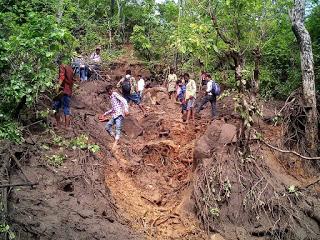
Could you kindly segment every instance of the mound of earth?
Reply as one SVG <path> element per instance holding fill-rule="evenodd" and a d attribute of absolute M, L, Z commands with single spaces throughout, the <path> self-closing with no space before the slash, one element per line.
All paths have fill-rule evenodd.
<path fill-rule="evenodd" d="M 119 217 L 118 211 L 109 189 L 104 183 L 104 169 L 106 165 L 106 158 L 99 158 L 87 150 L 65 148 L 63 141 L 72 141 L 80 133 L 56 134 L 45 132 L 40 135 L 32 135 L 35 145 L 20 146 L 12 149 L 15 155 L 21 156 L 20 161 L 23 171 L 30 181 L 40 183 L 33 187 L 17 187 L 10 190 L 9 212 L 8 218 L 12 229 L 16 235 L 16 239 L 94 239 L 142 239 L 127 226 L 123 218 Z M 23 182 L 22 174 L 17 167 L 10 170 L 10 183 L 18 183 Z M 61 167 L 55 167 L 48 164 L 48 156 L 61 156 L 67 158 Z"/>
<path fill-rule="evenodd" d="M 194 195 L 198 216 L 208 231 L 217 232 L 226 239 L 237 239 L 241 240 L 250 239 L 319 239 L 320 235 L 319 220 L 320 214 L 319 193 L 318 189 L 308 188 L 305 180 L 311 179 L 298 177 L 292 169 L 286 169 L 285 165 L 279 159 L 284 157 L 282 153 L 273 152 L 266 146 L 258 141 L 250 145 L 251 155 L 245 155 L 240 152 L 236 144 L 236 124 L 229 124 L 222 120 L 216 120 L 209 125 L 204 135 L 197 140 L 194 152 L 194 160 L 197 167 L 194 176 Z M 280 128 L 272 126 L 272 136 L 265 140 L 270 142 L 281 138 Z M 262 123 L 259 127 L 263 131 L 270 131 L 271 129 Z M 285 155 L 283 162 L 289 161 L 291 155 Z"/>

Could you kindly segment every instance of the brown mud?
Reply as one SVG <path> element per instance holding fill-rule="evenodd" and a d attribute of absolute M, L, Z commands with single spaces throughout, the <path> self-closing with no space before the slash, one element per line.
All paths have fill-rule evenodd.
<path fill-rule="evenodd" d="M 312 192 L 300 190 L 316 179 L 304 170 L 300 160 L 290 155 L 280 154 L 259 143 L 253 143 L 252 150 L 255 156 L 262 156 L 258 160 L 252 157 L 242 162 L 237 151 L 235 138 L 239 124 L 239 117 L 234 111 L 234 104 L 232 96 L 227 96 L 218 102 L 219 118 L 211 122 L 209 107 L 201 112 L 201 119 L 187 125 L 182 120 L 179 105 L 168 98 L 163 87 L 154 87 L 146 90 L 144 100 L 148 115 L 144 116 L 136 106 L 130 106 L 130 115 L 126 118 L 120 143 L 116 149 L 111 149 L 113 140 L 105 131 L 104 124 L 98 121 L 97 114 L 103 113 L 108 107 L 103 91 L 106 81 L 82 82 L 72 98 L 73 131 L 55 131 L 46 130 L 39 125 L 29 127 L 25 135 L 25 143 L 19 146 L 12 146 L 12 150 L 23 165 L 23 170 L 31 181 L 39 182 L 39 186 L 12 188 L 9 192 L 9 211 L 8 219 L 18 239 L 176 239 L 317 239 L 319 232 L 319 220 L 317 200 L 319 193 L 318 185 L 311 186 Z M 268 221 L 283 214 L 286 218 L 291 211 L 274 211 L 274 217 L 261 212 L 269 210 L 261 202 L 270 197 L 277 191 L 287 196 L 295 210 L 291 222 L 297 223 L 299 235 L 287 235 L 295 238 L 283 237 L 290 229 L 283 218 L 277 222 Z M 111 65 L 108 73 L 112 78 L 112 84 L 128 68 L 132 68 L 135 75 L 141 72 L 149 76 L 150 72 L 144 69 L 140 64 L 129 64 L 125 58 Z M 89 142 L 98 144 L 102 151 L 94 154 L 85 149 L 73 149 L 66 146 L 65 142 L 71 141 L 82 134 L 89 136 Z M 254 127 L 264 135 L 266 140 L 280 146 L 281 128 L 257 121 Z M 48 164 L 47 155 L 65 155 L 65 161 L 60 167 L 54 167 Z M 13 163 L 9 176 L 11 183 L 21 181 L 21 172 Z M 286 189 L 292 185 L 297 186 L 302 195 L 288 194 Z M 275 106 L 265 106 L 265 113 L 272 116 Z M 243 208 L 243 197 L 247 193 L 248 208 Z M 278 206 L 282 204 L 288 208 L 287 201 L 277 201 Z M 49 106 L 50 102 L 44 99 L 43 106 Z M 249 195 L 246 189 L 252 189 Z"/>

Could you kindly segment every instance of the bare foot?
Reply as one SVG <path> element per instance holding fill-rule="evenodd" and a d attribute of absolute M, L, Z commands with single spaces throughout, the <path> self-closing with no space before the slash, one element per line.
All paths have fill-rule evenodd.
<path fill-rule="evenodd" d="M 69 127 L 65 127 L 63 128 L 67 131 L 72 131 L 73 130 L 71 126 L 67 126 Z"/>
<path fill-rule="evenodd" d="M 114 150 L 116 150 L 118 147 L 118 141 L 117 140 L 113 143 L 112 148 Z"/>

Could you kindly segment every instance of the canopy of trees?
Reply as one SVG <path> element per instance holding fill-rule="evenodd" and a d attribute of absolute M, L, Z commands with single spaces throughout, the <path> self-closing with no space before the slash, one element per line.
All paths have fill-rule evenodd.
<path fill-rule="evenodd" d="M 42 92 L 50 88 L 56 76 L 55 58 L 62 52 L 69 58 L 78 45 L 85 52 L 89 52 L 97 43 L 103 47 L 106 58 L 113 54 L 116 49 L 121 49 L 122 44 L 132 43 L 139 57 L 150 62 L 174 66 L 182 71 L 191 71 L 196 73 L 201 69 L 214 73 L 216 79 L 225 85 L 235 88 L 240 82 L 236 82 L 235 73 L 237 67 L 236 56 L 241 66 L 241 81 L 244 87 L 254 87 L 261 96 L 267 98 L 284 98 L 301 84 L 301 77 L 299 47 L 292 31 L 288 11 L 293 5 L 293 1 L 285 0 L 270 1 L 250 0 L 181 0 L 177 1 L 133 0 L 90 0 L 86 1 L 56 0 L 1 0 L 0 11 L 0 61 L 1 75 L 0 138 L 19 139 L 16 129 L 16 111 L 20 104 L 31 106 Z M 319 82 L 320 74 L 320 6 L 317 1 L 307 1 L 306 25 L 313 41 L 316 81 Z"/>

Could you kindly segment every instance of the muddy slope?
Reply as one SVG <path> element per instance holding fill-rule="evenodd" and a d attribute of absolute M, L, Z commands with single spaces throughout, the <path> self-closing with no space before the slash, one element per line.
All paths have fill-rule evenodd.
<path fill-rule="evenodd" d="M 104 176 L 103 171 L 105 163 L 87 152 L 79 151 L 69 151 L 62 151 L 68 156 L 66 162 L 60 167 L 55 168 L 49 165 L 45 159 L 45 155 L 41 153 L 37 156 L 33 155 L 25 163 L 23 167 L 25 173 L 33 182 L 39 182 L 39 185 L 33 188 L 21 187 L 12 189 L 10 195 L 9 214 L 9 219 L 16 234 L 18 239 L 25 240 L 30 239 L 141 239 L 128 228 L 123 220 L 119 216 L 115 205 L 109 190 L 104 183 Z M 22 182 L 20 171 L 13 171 L 11 175 L 11 182 Z M 56 154 L 60 149 L 53 149 Z"/>
<path fill-rule="evenodd" d="M 260 141 L 251 141 L 251 155 L 242 154 L 236 144 L 237 128 L 238 121 L 215 120 L 208 127 L 204 135 L 198 139 L 195 145 L 194 159 L 197 164 L 194 181 L 194 194 L 198 216 L 208 231 L 217 232 L 229 240 L 238 239 L 242 240 L 249 239 L 294 239 L 305 240 L 310 239 L 315 240 L 320 238 L 320 224 L 319 219 L 320 207 L 319 203 L 320 197 L 318 185 L 310 185 L 314 180 L 316 176 L 311 176 L 299 166 L 303 160 L 297 158 L 289 154 L 285 154 L 272 150 Z M 267 142 L 278 144 L 282 136 L 280 127 L 270 126 L 262 122 L 257 122 L 254 127 L 260 131 Z M 293 165 L 287 169 L 289 162 Z"/>
<path fill-rule="evenodd" d="M 15 187 L 9 191 L 9 214 L 8 219 L 18 239 L 24 240 L 43 239 L 116 239 L 142 239 L 141 235 L 137 234 L 130 228 L 125 220 L 118 214 L 118 210 L 109 188 L 105 183 L 105 176 L 104 172 L 109 166 L 112 155 L 105 145 L 111 139 L 106 136 L 103 125 L 97 128 L 94 115 L 105 109 L 105 104 L 95 104 L 96 96 L 99 101 L 105 101 L 99 98 L 99 94 L 90 89 L 83 88 L 87 94 L 81 95 L 82 85 L 73 97 L 72 105 L 73 121 L 73 131 L 54 131 L 44 128 L 40 125 L 31 125 L 25 136 L 26 142 L 18 146 L 11 146 L 12 150 L 19 159 L 24 172 L 30 181 L 40 183 L 33 187 Z M 73 148 L 67 145 L 81 135 L 89 136 L 89 143 L 98 144 L 101 148 L 101 152 L 94 154 L 87 149 Z M 13 163 L 10 173 L 10 182 L 14 183 L 24 181 L 21 171 Z M 65 162 L 60 166 L 51 166 L 48 161 L 48 156 L 63 156 Z M 94 89 L 100 89 L 104 82 L 90 82 Z M 50 106 L 50 102 L 43 101 L 43 106 Z M 49 118 L 49 122 L 53 120 Z"/>
<path fill-rule="evenodd" d="M 19 239 L 183 239 L 272 239 L 319 239 L 318 191 L 313 188 L 311 192 L 301 189 L 312 179 L 306 179 L 306 175 L 294 174 L 297 169 L 288 169 L 286 164 L 288 159 L 259 144 L 252 145 L 252 156 L 240 157 L 236 145 L 235 138 L 239 124 L 238 115 L 233 111 L 234 107 L 232 95 L 218 102 L 219 118 L 211 123 L 209 106 L 201 114 L 202 118 L 194 123 L 187 125 L 182 121 L 179 105 L 168 99 L 165 89 L 158 86 L 146 90 L 144 101 L 148 113 L 145 117 L 135 105 L 130 107 L 131 115 L 126 118 L 120 143 L 117 149 L 111 150 L 112 140 L 104 130 L 104 123 L 100 123 L 97 118 L 97 113 L 102 113 L 108 108 L 103 91 L 106 82 L 102 81 L 81 83 L 72 100 L 73 132 L 31 131 L 33 136 L 26 135 L 27 145 L 15 148 L 15 152 L 24 166 L 24 170 L 30 179 L 40 183 L 34 189 L 24 188 L 16 188 L 11 191 L 10 219 Z M 82 134 L 88 135 L 90 143 L 97 143 L 101 149 L 98 155 L 84 149 L 73 149 L 63 144 L 78 137 Z M 275 142 L 279 139 L 279 129 L 258 122 L 255 128 L 263 133 L 268 141 Z M 122 62 L 116 64 L 111 73 L 113 85 L 118 75 L 131 66 L 135 73 L 142 71 L 141 66 Z M 46 155 L 61 154 L 65 155 L 65 160 L 61 167 L 49 166 Z M 20 181 L 21 174 L 16 167 L 11 173 L 11 182 Z M 287 188 L 292 185 L 299 187 L 293 192 L 289 193 Z M 57 136 L 63 139 L 57 142 Z"/>

